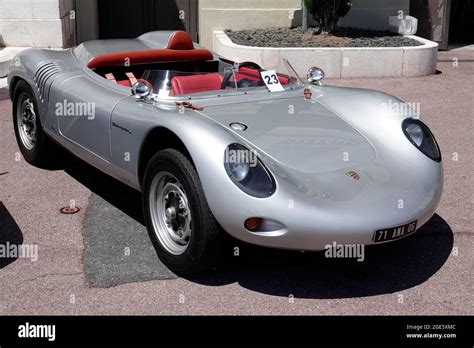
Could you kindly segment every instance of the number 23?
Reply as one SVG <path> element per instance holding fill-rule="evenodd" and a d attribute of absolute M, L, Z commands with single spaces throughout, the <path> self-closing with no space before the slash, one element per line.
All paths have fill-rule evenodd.
<path fill-rule="evenodd" d="M 266 83 L 270 85 L 271 84 L 278 84 L 279 82 L 279 81 L 276 75 L 274 74 L 270 75 L 266 75 L 265 78 L 266 79 Z"/>

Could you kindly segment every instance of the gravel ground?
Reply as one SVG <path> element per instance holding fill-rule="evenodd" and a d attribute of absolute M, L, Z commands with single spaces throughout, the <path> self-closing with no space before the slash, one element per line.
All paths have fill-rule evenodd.
<path fill-rule="evenodd" d="M 241 45 L 263 47 L 389 47 L 418 46 L 423 44 L 415 40 L 408 38 L 386 31 L 379 31 L 363 30 L 348 28 L 338 28 L 331 34 L 326 34 L 316 35 L 314 27 L 305 31 L 300 27 L 294 28 L 277 28 L 237 31 L 225 30 L 226 33 L 234 43 Z"/>

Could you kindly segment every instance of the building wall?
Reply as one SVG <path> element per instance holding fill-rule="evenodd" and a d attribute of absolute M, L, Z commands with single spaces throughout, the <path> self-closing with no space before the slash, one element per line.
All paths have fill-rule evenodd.
<path fill-rule="evenodd" d="M 451 10 L 451 0 L 427 0 L 423 1 L 412 1 L 409 8 L 415 17 L 419 18 L 418 27 L 418 35 L 437 42 L 440 43 L 440 48 L 445 49 L 447 48 L 448 40 L 448 32 L 450 28 L 448 26 Z M 460 1 L 456 1 L 457 6 L 452 8 L 460 8 L 463 10 L 468 7 L 467 2 L 464 2 L 465 8 L 458 6 L 464 3 Z M 453 26 L 459 25 L 459 21 L 453 18 Z M 472 22 L 472 17 L 471 18 L 471 24 Z"/>
<path fill-rule="evenodd" d="M 199 36 L 201 44 L 210 49 L 212 48 L 212 32 L 215 30 L 222 30 L 229 29 L 234 30 L 277 27 L 281 27 L 293 25 L 301 18 L 301 5 L 301 0 L 199 0 Z"/>
<path fill-rule="evenodd" d="M 75 41 L 75 24 L 74 15 L 71 16 L 71 10 L 74 9 L 74 0 L 0 0 L 0 45 L 4 46 L 23 47 L 47 47 L 56 48 L 74 45 Z"/>
<path fill-rule="evenodd" d="M 75 14 L 79 22 L 77 35 L 81 41 L 97 38 L 97 17 L 96 0 L 0 0 L 0 46 L 53 47 L 68 47 L 74 45 L 76 41 L 76 19 L 72 17 L 70 11 L 74 9 L 77 1 L 78 10 Z M 212 31 L 217 30 L 229 29 L 234 30 L 277 27 L 294 26 L 301 24 L 301 0 L 199 0 L 199 34 L 201 44 L 212 49 Z M 400 9 L 407 15 L 409 11 L 410 0 L 353 0 L 353 7 L 347 16 L 341 19 L 340 25 L 374 29 L 387 29 L 389 15 L 397 15 Z"/>
<path fill-rule="evenodd" d="M 212 31 L 229 29 L 234 30 L 264 28 L 294 26 L 301 24 L 301 0 L 200 0 L 199 24 L 200 42 L 208 48 L 212 48 Z M 405 15 L 409 14 L 410 0 L 353 0 L 353 6 L 348 15 L 340 20 L 340 25 L 360 28 L 384 30 L 388 29 L 388 16 L 398 15 L 400 9 Z M 315 24 L 310 15 L 309 25 Z"/>

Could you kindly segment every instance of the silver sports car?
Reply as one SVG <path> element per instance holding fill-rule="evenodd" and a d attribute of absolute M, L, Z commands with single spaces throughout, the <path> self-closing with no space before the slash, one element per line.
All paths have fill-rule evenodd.
<path fill-rule="evenodd" d="M 57 159 L 58 149 L 62 147 L 100 170 L 142 192 L 144 216 L 152 241 L 162 262 L 178 274 L 196 273 L 215 265 L 225 232 L 242 241 L 268 247 L 301 250 L 322 250 L 335 243 L 368 245 L 396 240 L 413 233 L 429 220 L 434 213 L 442 193 L 443 173 L 440 150 L 431 132 L 409 105 L 394 97 L 378 91 L 326 86 L 323 82 L 324 74 L 319 68 L 311 68 L 303 80 L 285 59 L 286 71 L 267 70 L 252 62 L 232 62 L 215 55 L 194 43 L 186 32 L 157 31 L 145 34 L 135 39 L 90 41 L 71 49 L 59 51 L 28 49 L 12 60 L 8 77 L 16 137 L 22 154 L 33 165 L 44 166 Z"/>

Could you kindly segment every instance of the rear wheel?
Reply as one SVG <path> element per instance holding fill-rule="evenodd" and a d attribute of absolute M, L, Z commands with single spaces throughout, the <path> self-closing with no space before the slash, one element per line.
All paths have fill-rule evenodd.
<path fill-rule="evenodd" d="M 29 85 L 24 81 L 19 81 L 15 88 L 13 95 L 13 121 L 15 134 L 19 148 L 24 158 L 30 163 L 39 167 L 47 167 L 52 161 L 56 159 L 59 152 L 59 148 L 44 132 L 41 125 L 36 99 Z"/>
<path fill-rule="evenodd" d="M 148 164 L 145 174 L 143 189 L 143 207 L 146 224 L 151 238 L 161 261 L 174 272 L 181 275 L 187 275 L 207 270 L 214 266 L 221 251 L 222 234 L 218 225 L 209 208 L 197 173 L 190 161 L 181 153 L 174 149 L 165 149 L 154 155 Z"/>

